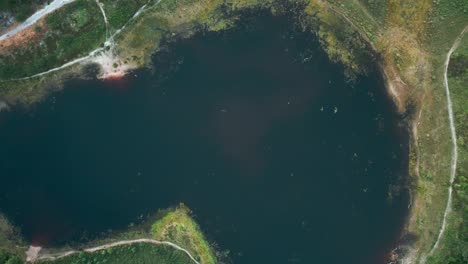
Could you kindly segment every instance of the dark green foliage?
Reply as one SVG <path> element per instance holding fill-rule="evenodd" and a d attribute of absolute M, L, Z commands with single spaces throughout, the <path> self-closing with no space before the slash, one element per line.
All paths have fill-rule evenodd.
<path fill-rule="evenodd" d="M 18 257 L 11 254 L 3 250 L 0 250 L 0 264 L 22 264 L 22 260 Z"/>
<path fill-rule="evenodd" d="M 100 1 L 104 4 L 104 7 L 111 29 L 118 29 L 122 27 L 142 6 L 149 1 L 143 0 L 136 0 L 132 1 L 120 0 L 104 0 Z"/>
<path fill-rule="evenodd" d="M 0 11 L 6 11 L 13 12 L 17 21 L 23 21 L 31 15 L 35 10 L 37 8 L 41 5 L 49 1 L 45 0 L 0 0 Z"/>
<path fill-rule="evenodd" d="M 48 29 L 44 32 L 44 36 L 39 41 L 41 45 L 37 45 L 37 41 L 16 49 L 12 53 L 0 55 L 0 79 L 10 79 L 28 76 L 49 70 L 79 57 L 86 56 L 90 51 L 99 47 L 105 41 L 105 26 L 102 15 L 94 0 L 78 0 L 57 11 L 46 17 L 46 21 Z"/>

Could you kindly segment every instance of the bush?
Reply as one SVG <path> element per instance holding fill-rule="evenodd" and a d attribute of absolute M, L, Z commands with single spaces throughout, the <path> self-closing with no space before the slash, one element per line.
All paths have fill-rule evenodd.
<path fill-rule="evenodd" d="M 22 264 L 22 260 L 18 257 L 7 252 L 3 250 L 0 250 L 0 264 Z"/>

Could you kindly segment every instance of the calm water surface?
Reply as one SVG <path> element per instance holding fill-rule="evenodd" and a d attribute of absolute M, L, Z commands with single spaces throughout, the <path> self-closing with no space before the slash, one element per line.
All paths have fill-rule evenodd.
<path fill-rule="evenodd" d="M 296 33 L 287 18 L 260 17 L 226 33 L 201 35 L 175 43 L 155 58 L 155 72 L 139 71 L 120 81 L 70 81 L 63 92 L 55 94 L 29 112 L 18 110 L 0 114 L 0 209 L 20 227 L 28 240 L 43 245 L 59 244 L 69 239 L 76 240 L 88 233 L 90 237 L 110 229 L 123 229 L 140 216 L 184 202 L 192 209 L 199 224 L 210 240 L 217 242 L 221 249 L 229 250 L 232 263 L 381 263 L 399 235 L 407 208 L 407 196 L 395 186 L 405 177 L 407 140 L 399 119 L 385 95 L 383 85 L 376 73 L 360 78 L 353 84 L 347 83 L 341 67 L 330 63 L 311 34 Z"/>

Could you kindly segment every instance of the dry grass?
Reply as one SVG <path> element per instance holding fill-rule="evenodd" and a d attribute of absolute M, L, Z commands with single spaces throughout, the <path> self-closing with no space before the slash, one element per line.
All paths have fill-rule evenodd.
<path fill-rule="evenodd" d="M 17 34 L 11 37 L 4 40 L 0 41 L 0 55 L 4 55 L 9 53 L 14 52 L 14 49 L 19 47 L 25 43 L 32 42 L 39 42 L 41 41 L 45 31 L 47 31 L 47 26 L 45 22 L 45 17 L 44 19 L 39 20 L 36 25 L 28 27 Z M 40 28 L 40 30 L 36 32 L 35 28 L 36 26 Z"/>
<path fill-rule="evenodd" d="M 416 36 L 417 39 L 420 40 L 424 39 L 426 35 L 428 23 L 428 16 L 431 10 L 432 6 L 432 0 L 415 0 L 411 1 L 403 0 L 388 0 L 388 11 L 387 22 L 391 27 L 395 27 L 404 28 L 407 33 Z"/>

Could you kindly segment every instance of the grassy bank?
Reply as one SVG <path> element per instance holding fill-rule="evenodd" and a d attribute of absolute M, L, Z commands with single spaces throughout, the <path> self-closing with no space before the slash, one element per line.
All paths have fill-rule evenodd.
<path fill-rule="evenodd" d="M 185 205 L 181 205 L 178 209 L 170 212 L 152 225 L 151 230 L 152 238 L 159 240 L 163 240 L 173 242 L 186 249 L 201 263 L 208 264 L 216 264 L 216 259 L 210 246 L 204 238 L 199 228 L 196 224 L 190 217 L 190 211 Z"/>
<path fill-rule="evenodd" d="M 158 213 L 154 220 L 140 227 L 136 227 L 126 232 L 114 235 L 111 237 L 98 240 L 85 245 L 76 245 L 80 248 L 89 248 L 107 245 L 120 241 L 128 241 L 143 238 L 171 242 L 188 251 L 199 263 L 208 264 L 212 264 L 216 263 L 216 257 L 214 252 L 204 237 L 198 226 L 192 218 L 190 210 L 182 204 L 179 207 L 162 211 Z M 86 252 L 82 251 L 63 257 L 58 258 L 54 260 L 44 260 L 36 262 L 43 264 L 78 264 L 83 263 L 87 264 L 110 263 L 114 264 L 153 263 L 194 264 L 194 262 L 185 252 L 172 246 L 163 244 L 158 245 L 145 242 L 141 242 L 132 244 L 112 246 L 106 249 L 100 249 L 93 252 Z M 58 249 L 47 249 L 43 251 L 46 256 L 58 256 L 65 252 L 74 251 L 73 247 L 69 247 Z"/>
<path fill-rule="evenodd" d="M 450 216 L 446 233 L 442 240 L 440 249 L 434 252 L 436 253 L 428 259 L 428 263 L 455 264 L 468 263 L 468 256 L 467 252 L 468 246 L 468 226 L 464 222 L 468 217 L 468 92 L 466 85 L 468 82 L 468 36 L 465 36 L 457 51 L 452 55 L 448 73 L 449 81 L 449 85 L 453 99 L 457 133 L 457 138 L 459 149 L 459 159 L 457 169 L 456 179 L 454 184 L 453 209 Z"/>
<path fill-rule="evenodd" d="M 19 247 L 24 244 L 23 243 L 20 238 L 18 230 L 16 230 L 4 216 L 0 214 L 0 264 L 18 264 L 23 263 L 22 251 L 23 248 Z"/>
<path fill-rule="evenodd" d="M 412 133 L 412 139 L 409 187 L 412 197 L 411 209 L 407 224 L 402 235 L 402 246 L 396 251 L 399 257 L 415 263 L 426 256 L 433 246 L 438 236 L 447 202 L 450 173 L 450 164 L 452 156 L 452 146 L 448 121 L 447 102 L 443 81 L 445 56 L 459 33 L 468 23 L 468 2 L 462 0 L 450 1 L 429 1 L 425 0 L 411 1 L 390 0 L 386 1 L 350 1 L 332 0 L 328 1 L 310 0 L 314 6 L 313 11 L 319 9 L 329 11 L 322 19 L 319 12 L 317 17 L 327 24 L 334 20 L 331 10 L 360 33 L 361 37 L 373 48 L 378 62 L 387 81 L 387 88 L 406 120 Z M 443 240 L 450 245 L 442 247 L 435 252 L 442 255 L 457 255 L 459 259 L 463 255 L 453 243 L 459 243 L 461 234 L 465 232 L 454 216 L 449 219 L 449 226 L 453 226 L 447 233 L 447 237 L 457 237 L 456 242 L 449 243 L 450 238 Z M 337 32 L 333 26 L 330 31 L 325 29 L 325 42 L 328 47 L 334 47 L 333 40 L 329 41 L 327 31 Z M 457 123 L 467 123 L 458 113 L 456 117 Z M 467 128 L 458 126 L 459 134 L 466 133 Z M 346 63 L 351 56 L 345 56 L 337 60 Z M 459 67 L 467 67 L 468 63 L 464 60 Z M 454 97 L 463 97 L 455 93 Z M 347 53 L 339 52 L 341 56 Z M 435 260 L 430 258 L 429 262 Z"/>
<path fill-rule="evenodd" d="M 93 253 L 86 253 L 84 252 L 62 258 L 52 261 L 41 261 L 35 262 L 42 264 L 102 264 L 106 263 L 113 264 L 151 264 L 155 263 L 162 264 L 193 264 L 194 262 L 184 253 L 169 246 L 163 245 L 156 245 L 141 243 L 139 244 L 129 245 L 114 247 L 110 249 L 103 250 Z"/>

